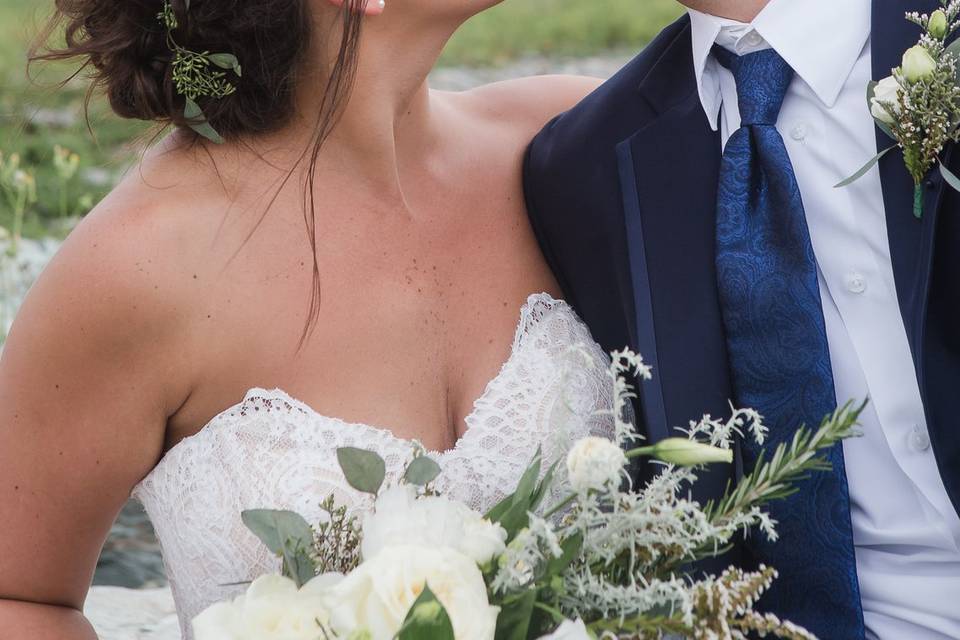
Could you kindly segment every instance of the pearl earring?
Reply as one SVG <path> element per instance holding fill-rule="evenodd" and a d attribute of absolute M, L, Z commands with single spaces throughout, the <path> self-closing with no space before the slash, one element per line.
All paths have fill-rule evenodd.
<path fill-rule="evenodd" d="M 386 4 L 386 0 L 378 0 L 378 5 L 380 10 L 383 11 L 385 8 Z"/>

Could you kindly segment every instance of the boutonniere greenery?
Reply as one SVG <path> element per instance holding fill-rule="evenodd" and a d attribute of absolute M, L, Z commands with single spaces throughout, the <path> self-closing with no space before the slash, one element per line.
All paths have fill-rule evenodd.
<path fill-rule="evenodd" d="M 931 169 L 937 165 L 946 183 L 960 192 L 960 180 L 942 162 L 941 155 L 948 142 L 960 142 L 960 39 L 948 45 L 948 41 L 960 25 L 960 0 L 940 0 L 942 7 L 931 14 L 907 13 L 906 19 L 920 26 L 923 31 L 919 43 L 905 52 L 901 66 L 892 70 L 891 76 L 868 85 L 867 98 L 869 109 L 878 127 L 894 142 L 873 158 L 859 172 L 835 186 L 843 187 L 853 183 L 868 173 L 885 154 L 898 147 L 902 150 L 906 168 L 915 182 L 913 213 L 919 220 L 923 213 L 923 183 Z"/>

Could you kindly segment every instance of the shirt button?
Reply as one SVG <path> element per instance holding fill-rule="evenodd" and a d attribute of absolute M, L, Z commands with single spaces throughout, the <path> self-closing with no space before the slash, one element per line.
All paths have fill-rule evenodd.
<path fill-rule="evenodd" d="M 867 288 L 867 282 L 862 274 L 855 272 L 849 272 L 846 277 L 846 288 L 852 293 L 857 294 L 861 294 L 865 292 Z"/>
<path fill-rule="evenodd" d="M 800 142 L 804 141 L 808 134 L 808 126 L 804 123 L 800 123 L 793 127 L 790 133 L 793 140 Z"/>
<path fill-rule="evenodd" d="M 929 435 L 927 431 L 919 426 L 915 426 L 908 437 L 908 444 L 911 450 L 918 453 L 923 453 L 930 449 L 931 443 Z"/>
<path fill-rule="evenodd" d="M 745 42 L 750 46 L 758 46 L 764 42 L 763 38 L 757 31 L 753 31 L 745 37 Z"/>

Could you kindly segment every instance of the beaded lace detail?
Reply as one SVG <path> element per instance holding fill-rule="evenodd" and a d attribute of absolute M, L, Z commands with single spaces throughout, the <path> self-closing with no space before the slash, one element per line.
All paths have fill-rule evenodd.
<path fill-rule="evenodd" d="M 241 523 L 240 511 L 257 508 L 292 509 L 314 522 L 320 519 L 319 502 L 332 493 L 339 503 L 357 511 L 370 508 L 371 500 L 348 487 L 336 462 L 336 449 L 347 445 L 375 451 L 387 461 L 388 482 L 396 480 L 412 455 L 412 443 L 381 429 L 324 416 L 280 390 L 251 389 L 242 402 L 218 415 L 200 432 L 174 446 L 132 494 L 143 503 L 156 530 L 186 640 L 191 638 L 189 621 L 209 605 L 235 596 L 245 588 L 235 585 L 278 570 L 278 562 Z M 538 447 L 544 451 L 544 468 L 564 457 L 571 442 L 588 435 L 613 437 L 612 388 L 606 372 L 609 361 L 570 306 L 545 294 L 532 295 L 523 308 L 511 354 L 466 418 L 467 430 L 452 450 L 432 454 L 443 470 L 435 485 L 441 492 L 484 512 L 513 490 Z"/>

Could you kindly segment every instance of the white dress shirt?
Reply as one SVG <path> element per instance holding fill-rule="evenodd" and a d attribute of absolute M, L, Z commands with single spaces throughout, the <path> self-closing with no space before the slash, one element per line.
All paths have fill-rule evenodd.
<path fill-rule="evenodd" d="M 773 47 L 796 72 L 776 125 L 783 137 L 798 180 L 818 267 L 818 276 L 838 402 L 871 397 L 862 419 L 864 436 L 844 443 L 856 556 L 868 637 L 884 640 L 944 640 L 960 638 L 960 520 L 943 485 L 930 444 L 918 382 L 898 302 L 890 254 L 880 176 L 876 168 L 850 187 L 837 189 L 833 186 L 857 170 L 877 152 L 874 125 L 866 104 L 865 91 L 871 75 L 871 0 L 772 0 L 750 26 L 690 10 L 694 60 L 701 101 L 713 127 L 720 130 L 723 143 L 740 127 L 736 85 L 732 74 L 711 56 L 714 42 L 740 55 Z M 911 217 L 911 210 L 893 213 Z"/>

